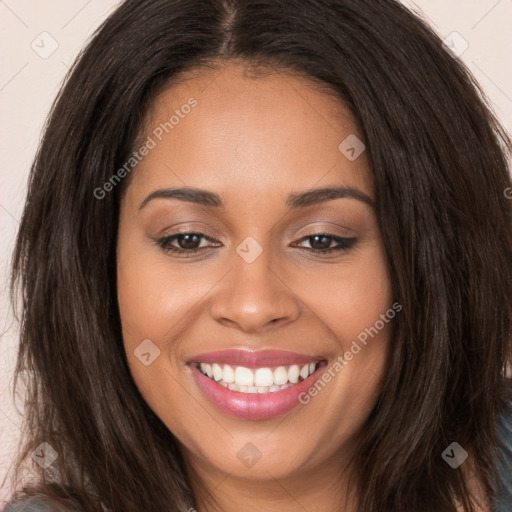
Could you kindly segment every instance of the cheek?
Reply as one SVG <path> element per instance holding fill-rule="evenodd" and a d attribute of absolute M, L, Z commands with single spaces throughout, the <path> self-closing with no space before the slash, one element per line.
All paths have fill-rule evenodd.
<path fill-rule="evenodd" d="M 158 339 L 172 335 L 173 325 L 179 330 L 178 322 L 188 322 L 187 313 L 205 297 L 223 273 L 221 268 L 198 268 L 192 272 L 174 265 L 171 270 L 164 258 L 149 263 L 142 251 L 120 259 L 118 266 L 118 300 L 124 330 L 129 334 Z M 327 329 L 331 329 L 343 339 L 356 337 L 362 330 L 373 325 L 380 315 L 390 307 L 392 298 L 389 282 L 382 255 L 376 250 L 362 260 L 344 265 L 319 267 L 290 272 L 283 272 L 284 277 L 299 300 L 305 304 L 305 314 L 315 316 Z"/>
<path fill-rule="evenodd" d="M 191 320 L 187 314 L 191 307 L 199 302 L 201 297 L 207 293 L 209 280 L 198 279 L 199 274 L 194 272 L 182 273 L 173 266 L 172 270 L 163 258 L 150 258 L 143 250 L 138 254 L 132 254 L 118 260 L 118 299 L 123 328 L 128 341 L 132 336 L 161 340 L 172 338 L 173 329 L 179 329 L 182 324 Z"/>
<path fill-rule="evenodd" d="M 340 442 L 344 436 L 354 434 L 362 424 L 374 405 L 381 388 L 385 373 L 391 341 L 393 318 L 398 314 L 393 307 L 393 296 L 384 253 L 380 245 L 376 244 L 365 248 L 351 264 L 337 266 L 324 273 L 314 272 L 303 274 L 302 294 L 314 317 L 322 323 L 331 340 L 329 348 L 331 356 L 329 379 L 325 386 L 319 385 L 320 392 L 313 391 L 311 403 L 307 406 L 313 408 L 316 414 L 326 416 L 324 409 L 325 403 L 340 405 L 328 414 L 331 434 Z"/>
<path fill-rule="evenodd" d="M 380 315 L 384 314 L 392 305 L 392 293 L 390 281 L 386 266 L 386 260 L 380 245 L 376 244 L 366 248 L 349 260 L 345 264 L 333 265 L 321 271 L 317 269 L 302 271 L 300 279 L 302 283 L 293 289 L 300 289 L 302 298 L 310 311 L 334 336 L 338 344 L 337 350 L 344 351 L 350 347 L 350 343 L 378 321 L 379 330 L 383 331 L 381 338 L 385 338 L 384 334 L 387 329 L 383 328 L 380 321 Z"/>
<path fill-rule="evenodd" d="M 187 438 L 194 422 L 193 415 L 189 414 L 190 397 L 180 384 L 184 377 L 185 369 L 179 358 L 179 345 L 169 343 L 180 329 L 185 329 L 192 319 L 187 316 L 191 304 L 198 300 L 202 287 L 189 286 L 180 279 L 176 278 L 175 271 L 170 278 L 168 266 L 153 259 L 145 251 L 129 252 L 120 243 L 117 269 L 118 275 L 118 300 L 123 332 L 123 339 L 129 367 L 133 378 L 141 394 L 150 407 L 155 411 L 173 433 L 181 438 Z M 142 352 L 139 348 L 146 340 L 152 340 L 143 353 L 149 353 L 149 364 L 138 357 Z M 188 425 L 184 430 L 183 424 Z"/>

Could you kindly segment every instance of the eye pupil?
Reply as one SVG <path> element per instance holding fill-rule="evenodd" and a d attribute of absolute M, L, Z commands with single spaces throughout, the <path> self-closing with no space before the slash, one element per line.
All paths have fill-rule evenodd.
<path fill-rule="evenodd" d="M 181 235 L 177 238 L 179 246 L 183 249 L 193 249 L 197 247 L 200 240 L 200 236 L 196 234 L 185 234 Z"/>
<path fill-rule="evenodd" d="M 331 241 L 331 237 L 323 235 L 315 235 L 311 237 L 310 236 L 311 240 L 310 243 L 312 248 L 317 249 L 324 249 L 329 248 Z"/>

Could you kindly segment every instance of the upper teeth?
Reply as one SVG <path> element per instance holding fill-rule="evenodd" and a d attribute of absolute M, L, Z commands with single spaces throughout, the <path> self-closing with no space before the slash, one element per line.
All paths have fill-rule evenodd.
<path fill-rule="evenodd" d="M 253 370 L 242 366 L 233 367 L 229 365 L 201 363 L 200 366 L 201 372 L 216 381 L 223 381 L 224 385 L 233 383 L 239 386 L 252 386 L 259 387 L 282 386 L 289 383 L 294 384 L 299 382 L 299 378 L 305 379 L 315 371 L 317 363 L 312 362 L 307 364 L 301 365 L 281 366 L 273 368 L 268 367 L 258 368 Z"/>

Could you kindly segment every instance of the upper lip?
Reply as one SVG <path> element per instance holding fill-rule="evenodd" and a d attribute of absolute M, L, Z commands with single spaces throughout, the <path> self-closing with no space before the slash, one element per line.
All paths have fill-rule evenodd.
<path fill-rule="evenodd" d="M 304 364 L 323 360 L 322 357 L 286 351 L 266 350 L 256 351 L 237 349 L 230 349 L 228 350 L 216 351 L 196 355 L 188 360 L 188 364 L 197 363 L 207 363 L 211 364 L 215 363 L 246 367 L 251 369 L 263 367 L 282 366 L 298 364 Z"/>

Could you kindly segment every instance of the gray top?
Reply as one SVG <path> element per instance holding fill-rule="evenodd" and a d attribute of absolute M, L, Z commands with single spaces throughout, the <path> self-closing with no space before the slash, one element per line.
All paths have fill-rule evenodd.
<path fill-rule="evenodd" d="M 18 501 L 14 503 L 8 505 L 4 510 L 4 512 L 62 512 L 51 504 L 47 504 L 45 499 L 40 497 L 34 497 L 23 501 Z"/>
<path fill-rule="evenodd" d="M 512 468 L 511 464 L 512 458 L 512 406 L 505 417 L 503 417 L 498 430 L 499 439 L 501 439 L 506 452 L 505 460 L 496 460 L 496 466 L 500 476 L 501 488 L 498 494 L 493 512 L 512 512 Z"/>
<path fill-rule="evenodd" d="M 502 420 L 498 432 L 500 438 L 503 442 L 507 456 L 504 460 L 500 460 L 496 461 L 496 465 L 500 478 L 501 486 L 495 503 L 491 512 L 512 512 L 512 468 L 509 463 L 512 461 L 512 407 L 507 415 Z M 66 512 L 65 509 L 58 508 L 54 505 L 48 503 L 46 499 L 42 497 L 34 497 L 24 501 L 12 503 L 5 508 L 3 512 Z"/>

